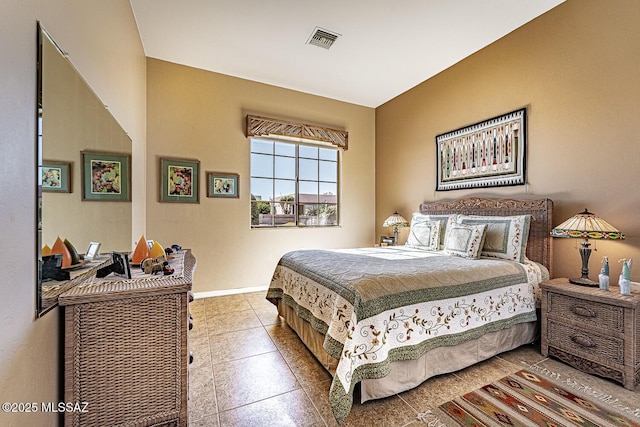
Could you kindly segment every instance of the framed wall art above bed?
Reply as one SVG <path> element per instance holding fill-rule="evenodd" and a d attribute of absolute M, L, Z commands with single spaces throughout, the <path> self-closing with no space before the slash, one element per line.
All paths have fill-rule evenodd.
<path fill-rule="evenodd" d="M 526 181 L 526 108 L 523 108 L 459 129 L 436 136 L 437 181 L 436 190 L 441 191 L 471 188 L 524 185 Z"/>

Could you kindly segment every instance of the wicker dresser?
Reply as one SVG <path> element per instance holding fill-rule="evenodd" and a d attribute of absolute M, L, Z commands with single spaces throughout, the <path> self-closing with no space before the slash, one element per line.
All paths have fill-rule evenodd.
<path fill-rule="evenodd" d="M 189 250 L 181 251 L 171 263 L 177 272 L 168 276 L 138 275 L 130 280 L 121 279 L 111 276 L 104 279 L 90 278 L 59 296 L 59 304 L 64 307 L 65 324 L 64 349 L 64 402 L 81 403 L 82 411 L 65 412 L 65 426 L 110 426 L 114 425 L 157 426 L 186 426 L 188 422 L 187 402 L 188 390 L 188 301 L 196 260 Z"/>
<path fill-rule="evenodd" d="M 618 287 L 612 286 L 608 292 L 595 288 L 570 284 L 568 279 L 554 279 L 541 284 L 542 294 L 542 326 L 541 351 L 543 356 L 553 356 L 585 372 L 613 379 L 623 384 L 625 388 L 633 390 L 636 384 L 640 383 L 640 293 L 634 292 L 629 296 L 620 295 Z"/>

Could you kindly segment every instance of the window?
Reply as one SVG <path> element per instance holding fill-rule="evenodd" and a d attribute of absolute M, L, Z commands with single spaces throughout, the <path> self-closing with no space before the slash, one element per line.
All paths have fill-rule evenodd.
<path fill-rule="evenodd" d="M 338 149 L 315 145 L 309 145 L 262 138 L 251 138 L 251 227 L 282 227 L 333 226 L 338 225 Z"/>

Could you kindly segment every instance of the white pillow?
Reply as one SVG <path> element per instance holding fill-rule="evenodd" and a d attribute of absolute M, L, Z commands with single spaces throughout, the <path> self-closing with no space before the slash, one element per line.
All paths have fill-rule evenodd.
<path fill-rule="evenodd" d="M 434 251 L 439 250 L 441 227 L 441 221 L 415 221 L 412 219 L 410 230 L 406 245 L 419 249 Z"/>
<path fill-rule="evenodd" d="M 485 256 L 506 259 L 519 262 L 524 263 L 531 219 L 531 215 L 505 216 L 488 216 L 458 215 L 457 222 L 463 224 L 486 224 L 487 228 L 485 241 L 480 255 Z"/>
<path fill-rule="evenodd" d="M 461 224 L 450 221 L 447 226 L 444 249 L 445 254 L 469 258 L 478 258 L 483 245 L 487 228 L 486 224 Z"/>
<path fill-rule="evenodd" d="M 447 223 L 452 216 L 454 217 L 457 215 L 441 214 L 443 215 L 424 214 L 417 212 L 413 213 L 411 223 L 423 222 L 430 221 L 439 221 L 441 225 L 440 228 L 440 232 L 439 245 L 438 249 L 443 249 Z"/>

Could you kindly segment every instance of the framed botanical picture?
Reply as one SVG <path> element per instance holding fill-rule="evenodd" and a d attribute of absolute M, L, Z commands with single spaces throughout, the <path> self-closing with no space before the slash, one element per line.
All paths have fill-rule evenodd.
<path fill-rule="evenodd" d="M 207 197 L 234 198 L 239 198 L 239 175 L 234 173 L 212 172 L 207 172 Z"/>
<path fill-rule="evenodd" d="M 199 171 L 200 163 L 196 160 L 160 158 L 161 177 L 160 194 L 160 202 L 195 203 L 199 203 Z"/>
<path fill-rule="evenodd" d="M 131 201 L 131 163 L 129 154 L 121 153 L 92 152 L 82 151 L 82 200 L 91 201 Z"/>
<path fill-rule="evenodd" d="M 44 160 L 41 167 L 41 181 L 42 191 L 49 192 L 59 192 L 68 193 L 72 192 L 71 183 L 71 162 L 66 162 L 50 161 Z"/>

